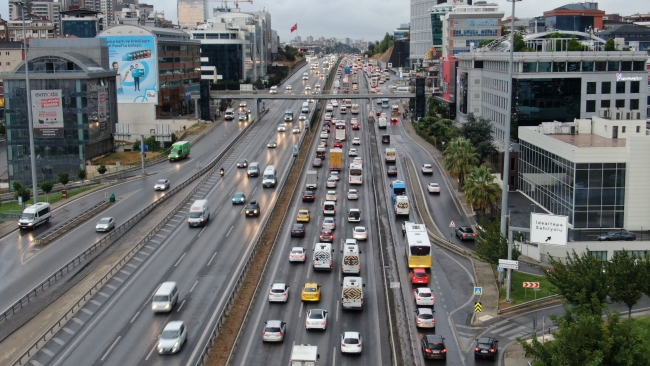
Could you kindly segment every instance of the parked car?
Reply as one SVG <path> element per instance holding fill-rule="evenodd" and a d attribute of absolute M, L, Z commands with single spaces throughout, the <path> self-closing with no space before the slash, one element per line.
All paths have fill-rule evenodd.
<path fill-rule="evenodd" d="M 636 234 L 632 232 L 625 230 L 614 230 L 602 235 L 598 236 L 597 241 L 631 241 L 636 240 Z"/>

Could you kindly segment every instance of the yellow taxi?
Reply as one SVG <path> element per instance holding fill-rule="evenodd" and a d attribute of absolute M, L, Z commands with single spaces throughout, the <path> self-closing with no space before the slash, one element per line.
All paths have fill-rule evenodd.
<path fill-rule="evenodd" d="M 302 290 L 302 294 L 301 297 L 302 301 L 313 301 L 317 302 L 320 301 L 321 290 L 321 286 L 319 284 L 315 283 L 311 283 L 307 282 L 304 286 Z"/>
<path fill-rule="evenodd" d="M 310 213 L 308 210 L 304 209 L 300 209 L 298 212 L 297 217 L 297 222 L 309 222 L 310 220 Z"/>

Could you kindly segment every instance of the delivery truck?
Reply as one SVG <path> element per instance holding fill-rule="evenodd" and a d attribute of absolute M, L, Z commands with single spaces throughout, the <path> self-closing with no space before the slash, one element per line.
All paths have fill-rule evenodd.
<path fill-rule="evenodd" d="M 172 145 L 171 150 L 168 156 L 168 160 L 170 161 L 180 160 L 186 158 L 190 153 L 190 141 L 178 141 Z"/>
<path fill-rule="evenodd" d="M 313 170 L 309 170 L 311 171 L 307 171 L 306 178 L 306 189 L 311 190 L 313 190 L 317 188 L 317 182 L 318 178 L 317 171 Z"/>
<path fill-rule="evenodd" d="M 343 156 L 341 148 L 334 148 L 330 149 L 330 170 L 333 171 L 335 170 L 340 171 L 342 170 L 342 156 Z"/>
<path fill-rule="evenodd" d="M 308 344 L 303 344 L 299 345 L 293 345 L 289 366 L 315 366 L 319 359 L 319 355 L 317 350 L 317 346 L 312 346 Z"/>

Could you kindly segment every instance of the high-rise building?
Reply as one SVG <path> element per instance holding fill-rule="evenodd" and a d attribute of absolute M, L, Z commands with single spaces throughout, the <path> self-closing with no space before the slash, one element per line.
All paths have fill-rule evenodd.
<path fill-rule="evenodd" d="M 60 29 L 60 11 L 62 11 L 61 3 L 50 0 L 32 1 L 30 14 L 46 19 L 51 21 L 57 29 Z M 12 20 L 22 19 L 23 9 L 9 2 L 9 19 Z"/>
<path fill-rule="evenodd" d="M 192 28 L 204 23 L 208 16 L 208 2 L 205 0 L 177 0 L 178 23 L 181 27 L 188 28 Z"/>
<path fill-rule="evenodd" d="M 480 5 L 465 5 L 455 6 L 450 11 L 445 13 L 443 20 L 442 42 L 443 40 L 442 56 L 447 57 L 470 51 L 472 44 L 477 48 L 482 41 L 494 40 L 501 36 L 501 20 L 505 13 L 500 11 L 497 4 L 482 4 Z"/>
<path fill-rule="evenodd" d="M 61 14 L 62 18 L 61 23 L 60 35 L 65 37 L 74 36 L 80 38 L 93 38 L 100 32 L 100 20 L 98 17 L 99 12 L 83 9 L 72 9 L 74 10 L 62 11 Z"/>
<path fill-rule="evenodd" d="M 411 7 L 410 16 L 410 64 L 420 64 L 433 44 L 432 42 L 431 21 L 429 10 L 434 6 L 446 2 L 446 0 L 411 0 L 410 3 Z"/>
<path fill-rule="evenodd" d="M 310 44 L 313 43 L 313 38 L 312 36 L 308 36 L 306 40 L 306 42 Z"/>

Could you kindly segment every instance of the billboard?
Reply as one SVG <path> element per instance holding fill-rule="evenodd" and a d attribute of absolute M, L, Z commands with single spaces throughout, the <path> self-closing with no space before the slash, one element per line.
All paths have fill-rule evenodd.
<path fill-rule="evenodd" d="M 158 104 L 158 87 L 157 50 L 155 44 L 155 37 L 151 35 L 125 36 L 104 35 L 99 37 L 107 39 L 107 43 L 111 68 L 117 71 L 116 81 L 117 97 L 117 103 L 137 103 Z"/>
<path fill-rule="evenodd" d="M 64 123 L 61 98 L 62 90 L 31 90 L 32 115 L 34 130 L 34 138 L 64 138 Z"/>
<path fill-rule="evenodd" d="M 537 213 L 531 213 L 530 236 L 531 234 L 530 240 L 532 243 L 536 243 L 556 245 L 567 246 L 568 226 L 568 216 L 553 215 Z"/>

